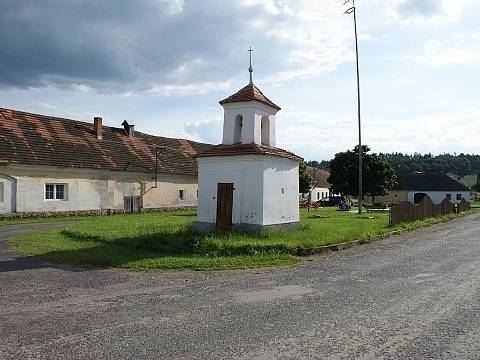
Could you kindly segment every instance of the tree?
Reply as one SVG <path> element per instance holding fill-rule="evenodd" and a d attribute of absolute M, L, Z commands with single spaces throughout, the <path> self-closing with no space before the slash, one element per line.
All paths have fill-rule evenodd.
<path fill-rule="evenodd" d="M 329 167 L 330 161 L 327 161 L 323 160 L 319 162 L 315 160 L 310 160 L 312 161 L 306 161 L 306 164 L 307 166 L 321 169 L 328 171 L 329 169 Z"/>
<path fill-rule="evenodd" d="M 300 193 L 304 194 L 309 192 L 310 191 L 313 184 L 313 179 L 311 175 L 308 171 L 307 166 L 304 162 L 303 162 L 299 164 L 299 189 Z"/>
<path fill-rule="evenodd" d="M 384 156 L 373 153 L 369 153 L 370 149 L 367 145 L 362 145 L 363 161 L 363 187 L 364 193 L 373 197 L 385 195 L 393 186 L 396 180 L 395 172 Z M 328 180 L 332 185 L 332 189 L 334 193 L 340 193 L 345 195 L 358 196 L 358 146 L 352 150 L 336 154 L 330 165 L 331 174 Z"/>

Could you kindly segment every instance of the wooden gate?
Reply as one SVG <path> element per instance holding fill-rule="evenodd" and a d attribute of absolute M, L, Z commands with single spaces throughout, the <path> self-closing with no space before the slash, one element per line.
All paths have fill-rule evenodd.
<path fill-rule="evenodd" d="M 138 196 L 125 196 L 124 199 L 124 207 L 125 213 L 135 213 L 140 211 L 141 204 L 140 203 L 140 197 Z"/>
<path fill-rule="evenodd" d="M 222 231 L 230 231 L 232 227 L 233 198 L 233 183 L 218 183 L 217 192 L 217 200 L 216 223 L 216 229 Z"/>

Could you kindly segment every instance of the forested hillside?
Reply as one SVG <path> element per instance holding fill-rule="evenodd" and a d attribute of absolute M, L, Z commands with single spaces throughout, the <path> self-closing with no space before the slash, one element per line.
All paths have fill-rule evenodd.
<path fill-rule="evenodd" d="M 452 172 L 462 176 L 465 176 L 473 173 L 476 174 L 480 173 L 480 155 L 475 155 L 461 154 L 457 155 L 445 154 L 434 156 L 430 154 L 423 155 L 419 154 L 409 155 L 398 153 L 391 154 L 383 154 L 388 161 L 397 173 L 401 174 L 405 174 L 418 171 L 423 172 L 429 172 L 433 171 L 444 172 Z"/>
<path fill-rule="evenodd" d="M 398 174 L 406 174 L 414 172 L 452 172 L 462 176 L 480 173 L 480 155 L 475 155 L 461 154 L 457 155 L 445 154 L 434 156 L 430 154 L 415 154 L 411 155 L 399 153 L 392 153 L 388 154 L 382 154 Z M 328 170 L 330 161 L 308 161 L 307 165 Z"/>

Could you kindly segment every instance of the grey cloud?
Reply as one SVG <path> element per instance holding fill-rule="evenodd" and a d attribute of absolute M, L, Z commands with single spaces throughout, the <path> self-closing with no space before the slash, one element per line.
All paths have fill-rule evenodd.
<path fill-rule="evenodd" d="M 258 47 L 268 49 L 268 57 L 272 56 L 274 45 L 267 37 L 248 30 L 245 20 L 252 11 L 261 15 L 263 10 L 242 7 L 235 1 L 222 1 L 206 0 L 185 2 L 182 11 L 175 11 L 175 0 L 156 1 L 152 0 L 94 0 L 74 1 L 52 0 L 21 0 L 0 2 L 0 87 L 43 87 L 48 86 L 67 87 L 73 84 L 83 84 L 101 91 L 145 91 L 156 84 L 168 83 L 179 84 L 190 82 L 219 81 L 234 77 L 239 71 L 247 67 L 247 47 L 255 41 Z M 272 69 L 277 66 L 275 61 L 265 56 L 266 68 Z M 282 15 L 263 14 L 272 17 Z"/>
<path fill-rule="evenodd" d="M 396 11 L 400 18 L 404 19 L 412 17 L 429 17 L 437 15 L 443 15 L 444 11 L 440 0 L 405 0 L 397 5 Z"/>

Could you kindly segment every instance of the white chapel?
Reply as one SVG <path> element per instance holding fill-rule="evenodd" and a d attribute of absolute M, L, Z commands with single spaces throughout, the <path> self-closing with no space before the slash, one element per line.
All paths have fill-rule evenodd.
<path fill-rule="evenodd" d="M 304 159 L 292 153 L 276 147 L 276 114 L 281 108 L 270 100 L 253 84 L 252 77 L 253 68 L 250 64 L 250 83 L 239 91 L 220 102 L 224 110 L 223 142 L 197 155 L 198 167 L 198 211 L 197 220 L 194 224 L 194 229 L 203 232 L 209 232 L 214 230 L 229 231 L 233 229 L 258 231 L 263 229 L 295 227 L 299 225 L 299 208 L 298 204 L 299 182 L 299 163 Z"/>

